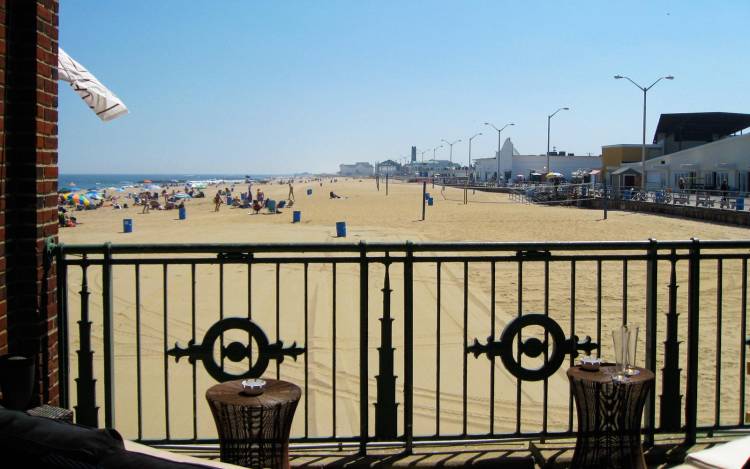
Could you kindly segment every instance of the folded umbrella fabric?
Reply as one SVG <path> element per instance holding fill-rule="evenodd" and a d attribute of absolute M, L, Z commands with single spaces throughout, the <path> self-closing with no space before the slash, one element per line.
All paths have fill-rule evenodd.
<path fill-rule="evenodd" d="M 101 120 L 106 121 L 112 120 L 120 116 L 128 113 L 128 109 L 120 99 L 111 91 L 104 86 L 95 76 L 79 63 L 72 59 L 62 48 L 58 48 L 58 75 L 60 79 L 69 83 L 76 93 L 78 93 L 86 103 L 97 115 Z"/>

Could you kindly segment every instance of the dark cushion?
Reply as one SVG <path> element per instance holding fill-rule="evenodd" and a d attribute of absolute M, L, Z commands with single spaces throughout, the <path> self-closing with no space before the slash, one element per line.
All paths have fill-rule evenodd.
<path fill-rule="evenodd" d="M 23 412 L 10 410 L 0 407 L 0 468 L 16 468 L 29 469 L 43 468 L 64 469 L 152 469 L 205 468 L 205 466 L 174 462 L 138 453 L 126 451 L 121 437 L 117 431 L 110 429 L 96 429 L 41 417 L 29 416 Z"/>
<path fill-rule="evenodd" d="M 115 430 L 99 430 L 41 417 L 33 417 L 19 411 L 0 409 L 0 454 L 26 463 L 38 462 L 46 467 L 80 467 L 95 466 L 108 455 L 125 449 L 120 435 Z M 64 461 L 75 461 L 77 465 L 67 465 Z"/>

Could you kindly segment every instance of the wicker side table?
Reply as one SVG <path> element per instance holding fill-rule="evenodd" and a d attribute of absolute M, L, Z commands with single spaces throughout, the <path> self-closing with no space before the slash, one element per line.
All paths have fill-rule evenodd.
<path fill-rule="evenodd" d="M 616 382 L 611 379 L 615 367 L 604 366 L 597 372 L 586 371 L 576 366 L 568 369 L 567 374 L 570 381 L 576 405 L 578 421 L 578 431 L 572 467 L 581 468 L 646 468 L 641 442 L 641 426 L 642 414 L 646 399 L 654 384 L 654 374 L 646 369 L 638 368 L 640 374 L 630 377 L 625 382 Z"/>
<path fill-rule="evenodd" d="M 247 396 L 241 393 L 242 389 L 241 380 L 231 381 L 215 385 L 207 390 L 206 397 L 214 418 L 219 436 L 221 461 L 253 468 L 271 467 L 276 468 L 289 468 L 288 446 L 292 420 L 301 395 L 300 387 L 284 381 L 266 379 L 267 384 L 264 393 L 258 396 Z"/>

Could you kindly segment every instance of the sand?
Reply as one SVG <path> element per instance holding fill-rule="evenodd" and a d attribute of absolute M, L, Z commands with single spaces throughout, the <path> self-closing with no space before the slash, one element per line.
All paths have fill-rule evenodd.
<path fill-rule="evenodd" d="M 468 206 L 462 203 L 462 190 L 427 187 L 435 202 L 421 222 L 421 184 L 390 183 L 388 197 L 383 183 L 378 191 L 373 180 L 342 179 L 334 183 L 295 183 L 296 209 L 302 211 L 302 224 L 291 224 L 291 209 L 279 215 L 249 215 L 250 210 L 223 207 L 215 213 L 211 199 L 217 188 L 208 188 L 207 198 L 188 201 L 187 220 L 179 220 L 175 210 L 141 214 L 140 207 L 121 210 L 104 209 L 76 213 L 81 225 L 60 230 L 62 243 L 219 243 L 403 241 L 571 241 L 670 239 L 747 239 L 746 229 L 661 216 L 611 211 L 605 222 L 600 211 L 563 207 L 519 204 L 502 194 L 470 193 Z M 151 265 L 139 268 L 141 319 L 142 432 L 138 431 L 136 380 L 135 270 L 131 265 L 114 267 L 116 426 L 127 438 L 193 438 L 192 366 L 185 360 L 167 359 L 169 390 L 165 392 L 165 347 L 185 346 L 192 335 L 191 267 Z M 335 299 L 332 264 L 311 264 L 308 269 L 308 386 L 295 418 L 292 436 L 356 436 L 359 431 L 359 267 L 343 264 L 336 267 Z M 415 266 L 415 337 L 414 411 L 415 435 L 436 434 L 438 370 L 440 434 L 462 433 L 463 304 L 464 264 L 444 262 L 440 267 L 440 311 L 437 307 L 436 263 Z M 220 316 L 248 316 L 248 310 L 273 342 L 276 338 L 305 345 L 304 266 L 300 264 L 281 265 L 278 273 L 282 288 L 277 306 L 275 286 L 276 271 L 273 265 L 253 265 L 250 292 L 247 265 L 197 265 L 196 270 L 196 342 Z M 468 356 L 467 432 L 475 434 L 494 432 L 540 431 L 542 423 L 543 384 L 525 382 L 521 388 L 521 411 L 516 406 L 517 383 L 499 360 L 495 364 L 495 400 L 490 403 L 490 363 L 485 357 Z M 629 322 L 641 326 L 638 363 L 644 360 L 645 263 L 604 262 L 602 281 L 602 355 L 612 360 L 611 330 L 623 319 L 623 268 L 628 271 L 626 302 Z M 739 345 L 741 261 L 725 261 L 723 265 L 721 424 L 738 422 Z M 714 424 L 717 294 L 715 261 L 705 261 L 701 273 L 701 337 L 700 424 Z M 490 263 L 468 264 L 467 338 L 485 340 L 492 328 Z M 579 261 L 575 266 L 575 332 L 596 338 L 596 263 Z M 376 402 L 376 381 L 384 267 L 372 264 L 369 277 L 369 404 Z M 495 323 L 496 335 L 518 312 L 518 268 L 516 263 L 497 263 L 496 268 Z M 403 432 L 403 270 L 395 263 L 390 272 L 399 412 L 399 432 Z M 568 334 L 571 326 L 571 263 L 551 263 L 549 312 Z M 570 403 L 564 365 L 549 381 L 549 431 L 568 429 Z M 540 262 L 523 266 L 523 313 L 544 312 L 544 268 Z M 213 381 L 197 363 L 195 437 L 215 438 L 215 429 L 203 395 Z M 101 378 L 101 276 L 98 268 L 89 269 L 97 374 Z M 71 269 L 69 296 L 72 349 L 77 349 L 76 323 L 80 309 L 80 269 Z M 659 265 L 659 345 L 664 339 L 669 264 Z M 686 339 L 687 273 L 684 264 L 678 271 L 681 341 Z M 304 355 L 296 361 L 287 358 L 280 368 L 282 378 L 304 385 Z M 286 198 L 287 185 L 262 185 L 268 197 Z M 335 222 L 347 221 L 348 238 L 335 238 Z M 134 233 L 122 233 L 122 218 L 133 218 Z M 273 361 L 264 376 L 276 377 L 276 367 Z M 370 405 L 370 429 L 374 432 L 374 405 Z M 685 369 L 685 345 L 681 347 L 681 367 Z M 101 403 L 103 392 L 100 378 L 97 397 Z M 343 197 L 328 199 L 330 189 Z M 524 365 L 531 367 L 537 362 L 525 358 Z M 169 430 L 165 427 L 165 412 L 169 412 Z M 663 351 L 660 345 L 658 358 L 660 369 Z M 223 296 L 219 290 L 220 276 L 223 280 Z M 442 329 L 437 337 L 437 315 Z M 435 361 L 439 347 L 440 369 Z M 527 329 L 525 337 L 538 333 Z M 490 405 L 495 413 L 490 423 Z M 242 339 L 229 335 L 227 341 Z"/>

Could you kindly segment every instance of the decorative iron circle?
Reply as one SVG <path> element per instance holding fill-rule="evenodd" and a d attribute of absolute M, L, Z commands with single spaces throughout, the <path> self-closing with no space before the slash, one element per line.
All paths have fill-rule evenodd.
<path fill-rule="evenodd" d="M 268 338 L 262 329 L 253 322 L 243 318 L 234 317 L 224 319 L 214 324 L 207 330 L 202 343 L 205 354 L 203 361 L 206 371 L 217 381 L 255 377 L 261 376 L 268 366 L 269 358 L 266 352 L 269 346 Z M 258 346 L 258 352 L 256 362 L 245 372 L 239 375 L 235 375 L 222 370 L 221 365 L 215 361 L 213 353 L 215 343 L 225 332 L 236 329 L 249 333 L 250 339 L 247 348 L 238 342 L 234 342 L 225 347 L 220 353 L 236 363 L 246 357 L 249 358 L 249 348 L 254 338 Z"/>
<path fill-rule="evenodd" d="M 564 344 L 566 340 L 562 328 L 551 318 L 542 314 L 528 314 L 516 318 L 509 323 L 503 331 L 500 340 L 500 356 L 503 363 L 510 373 L 523 380 L 530 381 L 538 381 L 549 377 L 557 371 L 564 361 L 565 355 Z M 529 326 L 541 326 L 552 340 L 554 345 L 546 363 L 539 368 L 531 369 L 523 367 L 515 358 L 512 345 L 516 336 L 520 333 L 522 329 Z M 549 345 L 533 337 L 519 344 L 519 349 L 521 353 L 533 358 L 540 355 L 545 348 L 549 349 Z"/>

